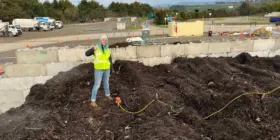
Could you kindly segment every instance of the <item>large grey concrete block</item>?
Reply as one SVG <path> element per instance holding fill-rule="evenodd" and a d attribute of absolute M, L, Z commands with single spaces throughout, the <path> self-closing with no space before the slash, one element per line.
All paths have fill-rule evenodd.
<path fill-rule="evenodd" d="M 21 50 L 21 49 L 16 51 L 16 59 L 18 64 L 35 64 L 42 63 L 57 62 L 58 60 L 58 49 L 56 48 L 49 48 L 47 49 L 37 48 L 35 49 L 25 49 Z"/>
<path fill-rule="evenodd" d="M 25 90 L 31 88 L 33 85 L 38 84 L 43 84 L 48 80 L 52 78 L 52 76 L 40 76 L 38 77 L 24 77 L 8 78 L 1 78 L 0 81 L 0 91 L 15 90 Z"/>
<path fill-rule="evenodd" d="M 217 58 L 222 57 L 228 57 L 229 55 L 228 54 L 230 53 L 214 53 L 216 54 L 211 54 L 207 56 L 210 57 Z"/>
<path fill-rule="evenodd" d="M 127 46 L 129 47 L 117 48 L 112 48 L 111 51 L 112 59 L 116 60 L 120 59 L 118 60 L 129 59 L 137 59 L 136 48 L 136 46 Z"/>
<path fill-rule="evenodd" d="M 22 90 L 30 88 L 31 86 L 35 84 L 34 79 L 33 77 L 20 77 L 18 78 L 4 78 L 0 79 L 0 91 L 7 90 L 5 91 L 10 90 Z"/>
<path fill-rule="evenodd" d="M 69 48 L 65 47 L 67 48 L 62 48 L 58 50 L 58 58 L 60 62 L 71 61 L 71 62 L 84 61 L 88 61 L 94 58 L 92 57 L 94 56 L 86 57 L 85 54 L 86 50 L 90 48 L 88 47 L 83 47 Z"/>
<path fill-rule="evenodd" d="M 173 59 L 172 57 L 153 57 L 151 58 L 140 58 L 137 60 L 141 63 L 142 63 L 147 66 L 153 66 L 161 64 L 171 64 Z"/>
<path fill-rule="evenodd" d="M 230 52 L 230 46 L 231 46 L 230 42 L 211 42 L 213 43 L 209 43 L 209 53 L 213 54 L 224 53 Z"/>
<path fill-rule="evenodd" d="M 252 40 L 247 40 L 243 41 L 237 41 L 231 42 L 231 51 L 229 52 L 252 52 L 253 50 L 254 45 L 254 41 Z"/>
<path fill-rule="evenodd" d="M 280 55 L 280 49 L 275 49 L 277 50 L 270 50 L 268 54 L 268 57 L 275 57 L 276 55 Z"/>
<path fill-rule="evenodd" d="M 59 72 L 63 72 L 68 71 L 79 64 L 80 63 L 74 62 L 61 62 L 59 63 L 50 63 L 46 64 L 47 75 L 49 76 L 53 76 L 58 74 Z"/>
<path fill-rule="evenodd" d="M 273 48 L 273 50 L 275 50 L 280 49 L 280 39 L 275 39 L 275 44 Z"/>
<path fill-rule="evenodd" d="M 264 57 L 268 57 L 269 55 L 270 50 L 266 50 L 268 51 L 262 51 L 250 52 L 248 53 L 252 56 Z"/>
<path fill-rule="evenodd" d="M 44 65 L 42 64 L 9 64 L 5 66 L 5 75 L 8 77 L 28 77 L 45 76 L 46 74 L 46 69 Z"/>
<path fill-rule="evenodd" d="M 137 58 L 144 58 L 157 57 L 161 57 L 161 46 L 138 46 L 137 49 L 137 53 L 136 51 L 137 55 Z"/>
<path fill-rule="evenodd" d="M 275 40 L 273 39 L 262 39 L 260 40 L 254 40 L 254 46 L 253 50 L 254 52 L 257 51 L 265 51 L 273 49 L 275 46 Z"/>
<path fill-rule="evenodd" d="M 14 108 L 21 106 L 24 102 L 25 101 L 15 101 L 15 102 L 1 103 L 0 104 L 0 114 L 3 113 L 4 113 L 9 110 L 9 109 Z"/>
<path fill-rule="evenodd" d="M 176 45 L 165 45 L 161 46 L 161 57 L 173 57 L 184 56 L 185 54 L 185 44 L 180 44 Z"/>
<path fill-rule="evenodd" d="M 208 48 L 209 50 L 208 46 L 209 47 L 208 45 L 210 44 L 206 43 L 193 43 L 189 44 L 185 44 L 185 55 L 192 56 L 196 56 L 202 54 L 208 54 Z"/>
<path fill-rule="evenodd" d="M 0 102 L 0 103 L 4 103 L 17 102 L 24 102 L 25 99 L 22 91 L 20 90 L 15 90 L 11 91 L 0 91 L 0 97 L 1 95 Z"/>

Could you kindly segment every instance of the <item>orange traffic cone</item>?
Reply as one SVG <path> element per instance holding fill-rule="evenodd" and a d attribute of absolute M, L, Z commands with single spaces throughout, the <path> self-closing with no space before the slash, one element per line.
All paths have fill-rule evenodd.
<path fill-rule="evenodd" d="M 31 47 L 29 46 L 29 42 L 27 40 L 26 44 L 26 48 L 27 48 Z"/>
<path fill-rule="evenodd" d="M 240 38 L 243 38 L 243 32 L 240 33 Z"/>
<path fill-rule="evenodd" d="M 0 64 L 0 75 L 4 73 L 4 70 L 2 66 Z"/>

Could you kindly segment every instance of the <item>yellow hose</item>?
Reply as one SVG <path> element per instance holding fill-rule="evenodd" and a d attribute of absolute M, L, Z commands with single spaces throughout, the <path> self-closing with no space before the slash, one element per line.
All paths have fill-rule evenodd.
<path fill-rule="evenodd" d="M 280 86 L 276 88 L 271 91 L 262 93 L 260 92 L 250 92 L 244 93 L 238 96 L 233 99 L 228 103 L 220 109 L 203 118 L 204 119 L 208 119 L 208 118 L 213 116 L 225 109 L 226 107 L 236 100 L 245 95 L 253 94 L 262 95 L 267 95 L 272 93 L 279 89 L 280 89 Z"/>

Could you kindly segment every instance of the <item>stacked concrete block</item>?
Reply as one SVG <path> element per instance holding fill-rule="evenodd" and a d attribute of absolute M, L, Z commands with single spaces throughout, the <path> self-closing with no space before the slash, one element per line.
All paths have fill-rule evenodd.
<path fill-rule="evenodd" d="M 280 55 L 280 48 L 275 50 L 270 50 L 268 54 L 268 57 L 274 57 L 278 55 Z"/>
<path fill-rule="evenodd" d="M 0 91 L 18 90 L 23 90 L 28 89 L 32 86 L 36 84 L 42 84 L 46 82 L 48 80 L 52 78 L 52 76 L 40 76 L 36 77 L 22 77 L 6 78 L 1 78 L 0 81 Z"/>
<path fill-rule="evenodd" d="M 248 53 L 252 56 L 265 57 L 269 57 L 269 54 L 270 50 L 266 50 L 268 51 L 260 51 L 250 52 Z"/>
<path fill-rule="evenodd" d="M 40 48 L 36 48 L 34 49 L 20 49 L 15 52 L 16 56 L 17 63 L 20 64 L 38 64 L 38 63 L 42 64 L 52 62 L 58 62 L 58 48 L 50 48 L 46 49 Z"/>
<path fill-rule="evenodd" d="M 127 46 L 129 47 L 121 48 L 113 48 L 111 49 L 112 57 L 114 60 L 118 60 L 119 58 L 119 60 L 130 59 L 137 59 L 136 48 L 136 46 Z"/>
<path fill-rule="evenodd" d="M 61 62 L 57 63 L 52 63 L 46 64 L 47 77 L 48 76 L 52 76 L 56 75 L 60 72 L 63 72 L 71 70 L 72 68 L 77 66 L 81 63 L 77 62 Z"/>
<path fill-rule="evenodd" d="M 230 52 L 252 52 L 253 50 L 254 45 L 254 41 L 252 40 L 247 40 L 243 41 L 237 41 L 231 42 L 231 47 L 230 45 L 231 49 Z"/>
<path fill-rule="evenodd" d="M 231 46 L 230 42 L 212 42 L 214 43 L 209 43 L 209 48 L 208 53 L 211 54 L 227 53 L 230 52 L 230 46 Z"/>
<path fill-rule="evenodd" d="M 209 44 L 207 43 L 189 43 L 191 44 L 186 44 L 185 47 L 184 52 L 185 50 L 185 55 L 188 56 L 197 56 L 203 54 L 208 54 L 209 50 L 208 52 L 209 48 Z"/>
<path fill-rule="evenodd" d="M 0 102 L 0 114 L 3 113 L 12 108 L 14 108 L 18 107 L 24 103 L 24 99 L 25 99 L 23 94 L 22 91 L 12 90 L 14 91 L 0 91 L 0 97 L 1 95 Z"/>
<path fill-rule="evenodd" d="M 141 63 L 142 63 L 147 66 L 153 66 L 161 64 L 168 64 L 172 63 L 173 58 L 171 57 L 154 57 L 150 58 L 140 58 L 137 60 Z"/>
<path fill-rule="evenodd" d="M 0 103 L 0 114 L 3 113 L 11 108 L 14 108 L 19 106 L 23 104 L 27 95 L 29 94 L 30 90 L 31 87 L 36 84 L 43 84 L 49 79 L 53 77 L 49 76 L 43 76 L 41 77 L 26 77 L 8 78 L 4 78 L 0 79 Z"/>
<path fill-rule="evenodd" d="M 161 46 L 138 46 L 136 50 L 137 58 L 148 58 L 157 57 L 161 57 Z"/>
<path fill-rule="evenodd" d="M 175 45 L 165 45 L 161 46 L 161 57 L 173 57 L 184 56 L 185 54 L 185 44 L 179 44 Z"/>
<path fill-rule="evenodd" d="M 280 39 L 275 39 L 275 44 L 272 50 L 275 50 L 280 49 Z"/>
<path fill-rule="evenodd" d="M 275 40 L 273 39 L 262 39 L 260 40 L 256 40 L 254 41 L 254 45 L 253 52 L 261 51 L 265 51 L 273 49 L 275 45 Z"/>
<path fill-rule="evenodd" d="M 60 62 L 70 61 L 72 62 L 85 61 L 89 61 L 93 58 L 91 57 L 86 57 L 85 54 L 86 50 L 90 48 L 88 47 L 83 47 L 79 46 L 81 47 L 71 48 L 67 48 L 69 47 L 62 48 L 58 50 L 58 58 Z"/>
<path fill-rule="evenodd" d="M 46 75 L 46 71 L 45 66 L 44 64 L 9 64 L 5 65 L 5 76 L 8 77 L 29 77 L 44 76 Z"/>

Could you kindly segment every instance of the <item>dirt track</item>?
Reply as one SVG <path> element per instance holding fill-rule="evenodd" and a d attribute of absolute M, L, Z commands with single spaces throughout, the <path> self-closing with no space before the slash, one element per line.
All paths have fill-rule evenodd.
<path fill-rule="evenodd" d="M 242 54 L 234 58 L 196 58 L 192 59 L 182 58 L 176 58 L 172 64 L 147 67 L 136 62 L 118 61 L 114 64 L 114 72 L 110 80 L 111 91 L 114 96 L 120 96 L 122 100 L 122 106 L 131 111 L 138 111 L 156 97 L 156 92 L 161 101 L 173 106 L 178 113 L 173 113 L 169 106 L 156 102 L 141 113 L 136 115 L 130 115 L 120 110 L 115 103 L 104 98 L 104 93 L 101 88 L 97 100 L 102 110 L 93 110 L 88 103 L 93 82 L 93 68 L 91 63 L 81 65 L 67 72 L 62 72 L 42 85 L 34 85 L 23 106 L 11 110 L 4 114 L 0 115 L 0 136 L 3 140 L 30 139 L 98 139 L 104 140 L 111 139 L 121 140 L 128 139 L 133 140 L 162 139 L 199 140 L 203 139 L 248 140 L 276 140 L 280 138 L 280 107 L 280 92 L 277 91 L 261 100 L 259 95 L 246 95 L 230 105 L 221 112 L 207 120 L 202 120 L 205 116 L 219 109 L 235 97 L 245 92 L 256 91 L 263 92 L 271 90 L 280 85 L 280 57 L 268 58 L 253 58 L 248 54 Z"/>

